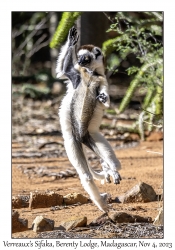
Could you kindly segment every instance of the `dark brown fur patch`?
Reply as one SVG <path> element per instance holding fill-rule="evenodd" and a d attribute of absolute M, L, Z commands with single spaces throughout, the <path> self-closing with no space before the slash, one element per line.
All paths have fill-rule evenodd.
<path fill-rule="evenodd" d="M 78 50 L 78 51 L 82 49 L 86 49 L 90 51 L 90 53 L 95 46 L 93 45 L 82 45 Z"/>

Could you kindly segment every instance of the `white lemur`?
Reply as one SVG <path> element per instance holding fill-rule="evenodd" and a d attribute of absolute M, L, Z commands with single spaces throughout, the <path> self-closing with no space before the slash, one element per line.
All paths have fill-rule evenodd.
<path fill-rule="evenodd" d="M 56 72 L 58 78 L 64 77 L 68 78 L 67 85 L 67 92 L 62 101 L 59 112 L 61 128 L 64 140 L 64 143 L 68 158 L 77 171 L 79 175 L 82 184 L 84 188 L 88 193 L 93 201 L 101 211 L 108 212 L 108 206 L 106 200 L 106 194 L 100 194 L 97 187 L 94 182 L 93 178 L 110 182 L 110 176 L 112 176 L 114 184 L 119 184 L 121 179 L 120 175 L 118 171 L 121 167 L 119 160 L 117 159 L 111 146 L 99 131 L 104 109 L 110 105 L 110 101 L 108 91 L 108 85 L 104 71 L 104 58 L 101 49 L 92 45 L 87 45 L 81 46 L 77 52 L 75 47 L 79 37 L 76 28 L 74 27 L 70 29 L 66 43 L 63 46 L 58 57 Z M 89 165 L 86 157 L 85 146 L 86 146 L 96 153 L 100 158 L 103 171 L 99 173 L 95 172 Z"/>

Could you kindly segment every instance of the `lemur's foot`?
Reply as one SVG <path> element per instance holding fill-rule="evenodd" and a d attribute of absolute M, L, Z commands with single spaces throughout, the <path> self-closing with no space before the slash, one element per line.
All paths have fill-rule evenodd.
<path fill-rule="evenodd" d="M 105 176 L 106 182 L 111 183 L 110 176 L 112 177 L 114 185 L 115 184 L 120 184 L 120 182 L 122 179 L 119 173 L 116 169 L 111 169 L 108 165 L 107 163 L 102 160 L 101 159 L 101 163 L 103 170 Z"/>
<path fill-rule="evenodd" d="M 100 162 L 102 167 L 106 182 L 109 183 L 111 183 L 110 176 L 109 172 L 108 174 L 109 167 L 101 158 Z"/>
<path fill-rule="evenodd" d="M 109 210 L 109 205 L 107 203 L 108 198 L 107 194 L 100 194 L 101 200 L 97 201 L 96 205 L 98 206 L 100 210 L 104 212 L 108 212 Z"/>
<path fill-rule="evenodd" d="M 116 184 L 120 184 L 120 182 L 122 179 L 118 171 L 117 170 L 113 170 L 109 169 L 107 172 L 107 174 L 111 176 L 113 180 L 113 183 Z"/>
<path fill-rule="evenodd" d="M 72 46 L 76 45 L 77 42 L 79 38 L 79 35 L 77 33 L 77 29 L 74 27 L 72 27 L 69 31 L 69 36 L 70 46 Z"/>
<path fill-rule="evenodd" d="M 106 103 L 107 99 L 108 99 L 106 95 L 103 93 L 99 94 L 96 98 L 97 99 L 101 102 L 104 103 Z"/>
<path fill-rule="evenodd" d="M 111 183 L 110 176 L 107 172 L 105 175 L 105 179 L 107 183 Z"/>
<path fill-rule="evenodd" d="M 112 171 L 112 176 L 114 184 L 120 184 L 120 182 L 122 179 L 118 171 Z"/>
<path fill-rule="evenodd" d="M 111 201 L 111 195 L 108 193 L 104 193 L 100 194 L 100 195 L 105 202 L 108 203 Z"/>

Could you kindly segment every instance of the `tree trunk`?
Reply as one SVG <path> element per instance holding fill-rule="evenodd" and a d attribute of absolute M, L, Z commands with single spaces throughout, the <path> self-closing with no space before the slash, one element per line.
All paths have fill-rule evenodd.
<path fill-rule="evenodd" d="M 78 25 L 80 29 L 81 33 L 80 31 L 81 36 L 80 39 L 80 43 L 81 45 L 88 44 L 93 44 L 101 48 L 102 47 L 102 43 L 107 39 L 107 35 L 106 30 L 107 30 L 109 26 L 108 22 L 109 22 L 105 15 L 104 16 L 103 12 L 83 12 L 80 18 L 80 24 Z"/>

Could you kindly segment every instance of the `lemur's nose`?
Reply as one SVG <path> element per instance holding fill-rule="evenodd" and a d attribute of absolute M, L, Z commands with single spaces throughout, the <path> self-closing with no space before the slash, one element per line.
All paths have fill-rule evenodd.
<path fill-rule="evenodd" d="M 91 61 L 91 57 L 88 55 L 83 55 L 78 59 L 78 63 L 80 66 L 84 66 L 90 63 Z"/>

